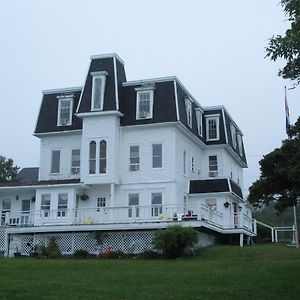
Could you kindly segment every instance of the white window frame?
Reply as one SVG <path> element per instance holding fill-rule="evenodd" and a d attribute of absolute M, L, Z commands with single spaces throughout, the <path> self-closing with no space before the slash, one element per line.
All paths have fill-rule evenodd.
<path fill-rule="evenodd" d="M 57 121 L 57 126 L 68 126 L 72 125 L 73 109 L 73 95 L 69 95 L 67 96 L 58 96 L 58 104 Z M 69 115 L 69 119 L 67 123 L 63 123 L 62 125 L 61 113 L 61 109 L 62 103 L 63 102 L 66 101 L 70 102 Z"/>
<path fill-rule="evenodd" d="M 44 217 L 50 217 L 51 201 L 51 194 L 42 194 L 41 197 L 41 216 Z M 49 204 L 43 204 L 43 200 L 48 200 L 49 202 Z M 50 198 L 48 199 L 44 199 L 44 197 Z"/>
<path fill-rule="evenodd" d="M 58 194 L 57 211 L 57 217 L 65 217 L 67 216 L 68 204 L 68 193 L 60 193 Z M 62 200 L 64 201 L 66 200 L 66 203 L 65 202 L 61 202 Z M 66 199 L 63 197 L 67 196 L 66 197 Z"/>
<path fill-rule="evenodd" d="M 130 145 L 129 148 L 129 171 L 139 171 L 140 169 L 140 149 L 139 145 Z M 137 156 L 133 156 L 131 151 L 132 147 L 137 147 L 138 151 L 137 152 L 138 155 Z M 132 160 L 134 160 L 137 159 L 137 162 L 132 162 Z"/>
<path fill-rule="evenodd" d="M 237 133 L 237 140 L 238 148 L 240 156 L 243 156 L 243 148 L 242 135 L 241 133 Z"/>
<path fill-rule="evenodd" d="M 91 73 L 92 77 L 92 94 L 91 107 L 91 111 L 103 111 L 104 97 L 106 82 L 106 76 L 109 74 L 105 71 L 100 71 L 98 72 L 93 72 Z M 95 108 L 95 83 L 96 79 L 99 79 L 103 82 L 101 82 L 100 101 L 100 108 Z"/>
<path fill-rule="evenodd" d="M 199 136 L 203 137 L 203 112 L 200 108 L 196 108 L 196 114 L 197 124 L 197 128 Z"/>
<path fill-rule="evenodd" d="M 219 140 L 220 136 L 220 132 L 219 123 L 220 116 L 218 115 L 207 115 L 206 118 L 206 140 L 209 141 L 215 141 Z M 216 138 L 210 138 L 209 135 L 209 122 L 210 120 L 214 120 L 216 123 Z"/>
<path fill-rule="evenodd" d="M 190 98 L 185 98 L 185 105 L 187 118 L 187 122 L 190 128 L 191 127 L 192 129 L 192 102 Z"/>
<path fill-rule="evenodd" d="M 140 214 L 139 207 L 139 203 L 140 197 L 139 193 L 133 192 L 128 194 L 128 207 L 129 205 L 128 212 L 128 217 L 131 218 L 139 218 Z M 138 203 L 136 204 L 132 204 L 130 200 L 131 200 L 131 196 L 133 197 L 137 197 Z"/>
<path fill-rule="evenodd" d="M 59 149 L 52 149 L 51 152 L 50 170 L 50 174 L 60 174 L 61 166 L 61 150 Z M 53 153 L 55 152 L 59 152 L 59 157 L 58 168 L 58 172 L 53 172 Z"/>
<path fill-rule="evenodd" d="M 230 128 L 232 141 L 233 147 L 235 150 L 237 147 L 237 137 L 236 128 L 234 124 L 230 124 Z"/>
<path fill-rule="evenodd" d="M 151 216 L 154 217 L 160 217 L 160 215 L 162 215 L 163 196 L 163 192 L 158 191 L 156 192 L 152 192 L 151 195 Z M 155 194 L 160 194 L 161 196 L 161 203 L 157 204 L 154 204 L 153 201 L 153 195 Z"/>
<path fill-rule="evenodd" d="M 80 156 L 80 151 L 81 153 L 80 149 L 72 149 L 71 152 L 71 174 L 76 175 L 74 174 L 79 174 L 80 172 L 80 165 L 81 161 Z M 73 159 L 73 151 L 79 151 L 79 166 L 73 166 L 73 163 L 78 161 L 74 160 Z"/>
<path fill-rule="evenodd" d="M 209 155 L 208 158 L 208 177 L 218 177 L 218 156 L 216 155 Z M 210 157 L 216 157 L 215 164 L 210 164 Z"/>
<path fill-rule="evenodd" d="M 155 169 L 161 169 L 163 165 L 163 144 L 161 143 L 153 143 L 152 146 L 152 168 Z M 161 153 L 160 157 L 159 155 L 154 155 L 154 146 L 160 146 L 161 148 Z M 160 158 L 160 166 L 154 166 L 155 158 Z"/>
<path fill-rule="evenodd" d="M 153 111 L 154 93 L 154 89 L 155 89 L 152 85 L 151 87 L 143 88 L 137 88 L 135 89 L 137 93 L 136 94 L 136 120 L 140 120 L 151 119 L 153 118 Z M 140 95 L 146 93 L 150 94 L 149 95 L 150 107 L 149 115 L 144 117 L 141 117 L 140 114 Z"/>

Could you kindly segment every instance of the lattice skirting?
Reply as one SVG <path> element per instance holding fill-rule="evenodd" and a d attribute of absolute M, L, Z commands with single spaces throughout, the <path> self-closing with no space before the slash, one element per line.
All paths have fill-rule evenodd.
<path fill-rule="evenodd" d="M 18 234 L 12 235 L 11 234 L 10 253 L 19 252 L 23 255 L 30 255 L 39 245 L 48 245 L 50 239 L 54 237 L 58 244 L 62 254 L 69 255 L 80 249 L 87 250 L 89 253 L 94 254 L 100 253 L 108 249 L 115 251 L 120 250 L 126 253 L 136 254 L 145 250 L 149 250 L 153 248 L 152 241 L 155 231 L 123 231 L 121 232 L 105 232 L 102 236 L 102 241 L 101 245 L 97 245 L 93 232 L 77 232 L 55 233 Z"/>
<path fill-rule="evenodd" d="M 0 252 L 3 253 L 5 252 L 6 248 L 6 239 L 5 230 L 0 228 Z"/>

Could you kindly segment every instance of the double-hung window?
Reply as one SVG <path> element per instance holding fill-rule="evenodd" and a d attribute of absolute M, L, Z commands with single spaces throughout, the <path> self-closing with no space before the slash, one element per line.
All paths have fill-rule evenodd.
<path fill-rule="evenodd" d="M 239 133 L 238 132 L 237 137 L 238 148 L 240 156 L 243 156 L 243 148 L 242 139 L 242 135 L 243 134 Z"/>
<path fill-rule="evenodd" d="M 196 108 L 196 112 L 197 126 L 197 130 L 199 135 L 202 136 L 203 134 L 202 122 L 203 114 L 202 110 L 200 108 Z"/>
<path fill-rule="evenodd" d="M 106 173 L 107 157 L 107 142 L 105 140 L 101 140 L 100 143 L 99 163 L 99 173 L 102 174 Z"/>
<path fill-rule="evenodd" d="M 57 216 L 60 217 L 66 217 L 67 213 L 68 203 L 68 195 L 67 193 L 63 193 L 58 195 L 58 207 Z"/>
<path fill-rule="evenodd" d="M 152 217 L 157 217 L 161 215 L 162 213 L 162 193 L 160 192 L 156 193 L 152 193 L 151 198 L 151 202 L 152 208 L 151 213 Z"/>
<path fill-rule="evenodd" d="M 136 102 L 137 100 L 136 107 L 136 118 L 137 120 L 142 119 L 151 119 L 153 116 L 153 106 L 154 90 L 154 86 L 150 86 L 152 87 L 142 88 L 138 88 L 136 89 L 137 93 L 137 97 Z"/>
<path fill-rule="evenodd" d="M 207 141 L 210 141 L 219 140 L 219 116 L 207 116 L 206 119 L 206 137 Z"/>
<path fill-rule="evenodd" d="M 95 174 L 96 172 L 96 143 L 95 141 L 91 141 L 89 145 L 89 174 Z"/>
<path fill-rule="evenodd" d="M 71 174 L 78 174 L 80 171 L 80 149 L 74 149 L 72 150 L 71 167 Z"/>
<path fill-rule="evenodd" d="M 218 165 L 217 156 L 215 155 L 211 156 L 209 156 L 209 177 L 217 177 L 218 175 Z"/>
<path fill-rule="evenodd" d="M 127 203 L 129 204 L 128 215 L 129 218 L 135 217 L 139 217 L 139 209 L 138 204 L 139 206 L 139 194 L 137 193 L 132 193 L 134 194 L 129 194 L 128 199 L 129 202 Z"/>
<path fill-rule="evenodd" d="M 129 170 L 132 171 L 138 171 L 140 167 L 139 149 L 139 146 L 137 145 L 133 145 L 135 146 L 130 146 L 130 150 L 129 165 Z"/>
<path fill-rule="evenodd" d="M 93 72 L 91 73 L 92 77 L 92 93 L 91 110 L 94 111 L 98 111 L 103 110 L 104 94 L 105 91 L 106 77 L 108 73 L 104 71 L 99 71 L 101 72 Z"/>
<path fill-rule="evenodd" d="M 192 127 L 192 103 L 190 99 L 188 98 L 186 98 L 185 101 L 185 105 L 187 117 L 187 122 L 190 127 Z"/>
<path fill-rule="evenodd" d="M 50 194 L 42 194 L 41 197 L 41 213 L 42 217 L 48 217 L 50 216 L 50 212 L 51 198 Z"/>
<path fill-rule="evenodd" d="M 152 168 L 162 168 L 162 144 L 153 144 L 152 147 Z"/>
<path fill-rule="evenodd" d="M 232 125 L 231 123 L 230 127 L 231 131 L 232 144 L 234 149 L 236 149 L 237 145 L 237 139 L 236 132 L 236 128 L 233 123 Z"/>
<path fill-rule="evenodd" d="M 59 96 L 58 99 L 58 110 L 57 125 L 60 126 L 67 126 L 72 124 L 72 120 L 73 104 L 73 96 Z"/>
<path fill-rule="evenodd" d="M 52 174 L 56 174 L 60 173 L 60 150 L 52 150 L 51 155 L 51 172 Z"/>

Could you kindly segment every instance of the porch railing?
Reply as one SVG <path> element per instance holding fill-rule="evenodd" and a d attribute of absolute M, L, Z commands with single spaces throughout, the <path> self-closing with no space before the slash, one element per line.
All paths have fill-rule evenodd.
<path fill-rule="evenodd" d="M 221 228 L 231 228 L 230 224 L 226 223 L 223 213 L 204 204 L 198 204 L 200 205 L 186 206 L 158 205 L 132 206 L 116 207 L 83 208 L 48 210 L 38 210 L 26 212 L 6 212 L 2 217 L 2 225 L 9 226 L 36 226 L 59 225 L 102 224 L 125 223 L 151 222 L 172 221 L 202 221 Z M 239 227 L 244 228 L 253 232 L 252 219 L 246 215 L 240 216 L 242 223 Z"/>

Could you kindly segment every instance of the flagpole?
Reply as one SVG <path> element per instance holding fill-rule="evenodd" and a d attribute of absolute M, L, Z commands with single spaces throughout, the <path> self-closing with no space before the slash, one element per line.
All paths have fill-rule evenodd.
<path fill-rule="evenodd" d="M 299 248 L 298 232 L 297 223 L 297 210 L 296 212 L 297 200 L 298 200 L 297 198 L 296 203 L 293 207 L 294 226 L 294 233 L 295 247 L 298 248 Z M 289 109 L 287 101 L 287 94 L 286 85 L 285 88 L 285 104 L 286 122 L 286 132 L 288 136 L 288 139 L 291 140 L 291 136 L 289 132 L 290 127 L 289 114 Z"/>

